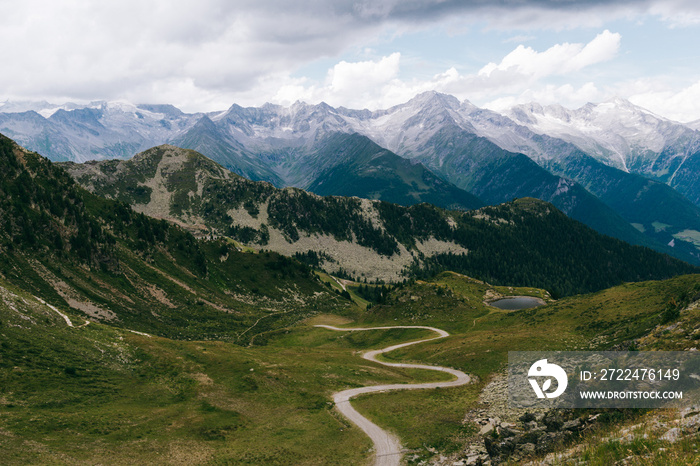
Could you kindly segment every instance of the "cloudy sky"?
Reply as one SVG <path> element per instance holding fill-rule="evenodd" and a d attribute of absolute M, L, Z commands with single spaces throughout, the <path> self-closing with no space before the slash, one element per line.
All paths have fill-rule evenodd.
<path fill-rule="evenodd" d="M 270 102 L 288 105 L 297 100 L 357 108 L 383 108 L 404 102 L 425 89 L 446 92 L 484 107 L 497 109 L 521 102 L 559 103 L 571 108 L 620 96 L 669 118 L 681 121 L 700 120 L 700 3 L 695 0 L 381 0 L 201 0 L 193 1 L 137 0 L 0 0 L 0 64 L 0 100 L 46 100 L 55 103 L 101 100 L 126 100 L 138 103 L 172 103 L 186 111 L 224 110 L 233 103 L 255 106 Z"/>

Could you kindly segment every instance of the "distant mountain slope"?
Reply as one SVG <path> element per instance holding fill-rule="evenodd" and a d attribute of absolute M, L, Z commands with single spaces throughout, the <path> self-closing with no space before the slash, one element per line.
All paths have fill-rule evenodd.
<path fill-rule="evenodd" d="M 680 231 L 692 235 L 700 225 L 700 209 L 668 186 L 606 166 L 579 152 L 567 157 L 545 162 L 551 171 L 563 176 L 553 175 L 522 154 L 514 154 L 489 147 L 489 142 L 457 129 L 437 133 L 434 139 L 427 143 L 431 150 L 427 155 L 441 154 L 441 173 L 456 184 L 472 192 L 489 203 L 502 202 L 515 197 L 531 196 L 551 202 L 569 216 L 582 222 L 598 231 L 634 244 L 646 246 L 696 264 L 700 264 L 700 251 L 693 241 L 682 235 L 675 238 L 674 247 L 668 245 Z M 665 233 L 657 234 L 652 224 L 662 223 L 670 227 Z"/>
<path fill-rule="evenodd" d="M 361 280 L 394 280 L 449 269 L 485 278 L 493 282 L 544 287 L 562 295 L 600 289 L 614 283 L 664 277 L 697 271 L 697 268 L 645 248 L 636 247 L 602 235 L 567 217 L 550 204 L 532 198 L 467 212 L 446 211 L 427 204 L 419 204 L 408 208 L 385 202 L 339 197 L 322 197 L 293 188 L 278 189 L 267 183 L 250 181 L 232 174 L 200 154 L 171 146 L 161 146 L 142 153 L 130 160 L 94 162 L 83 164 L 62 164 L 78 181 L 91 191 L 133 203 L 135 209 L 153 216 L 168 217 L 206 235 L 227 235 L 246 245 L 292 255 L 336 273 L 349 274 Z"/>
<path fill-rule="evenodd" d="M 599 104 L 588 104 L 578 109 L 571 110 L 556 105 L 544 107 L 538 104 L 518 105 L 505 113 L 516 122 L 527 127 L 535 133 L 554 137 L 576 145 L 579 149 L 610 166 L 656 179 L 671 186 L 694 203 L 700 206 L 700 180 L 697 169 L 700 164 L 700 132 L 690 126 L 668 120 L 618 97 Z"/>
<path fill-rule="evenodd" d="M 670 248 L 639 232 L 616 212 L 577 183 L 551 174 L 524 155 L 505 151 L 486 138 L 478 136 L 477 131 L 470 123 L 462 121 L 460 103 L 453 98 L 439 94 L 429 93 L 418 97 L 401 108 L 389 109 L 389 115 L 377 114 L 376 119 L 384 119 L 387 128 L 400 128 L 399 133 L 403 135 L 402 139 L 385 140 L 388 144 L 397 148 L 403 156 L 420 161 L 429 168 L 457 186 L 474 194 L 491 205 L 520 197 L 533 197 L 550 202 L 571 217 L 584 223 L 600 232 L 635 244 L 649 246 L 665 252 L 672 252 Z M 371 126 L 377 139 L 382 139 L 375 126 Z M 685 254 L 684 259 L 693 259 Z M 392 119 L 399 120 L 391 124 Z"/>
<path fill-rule="evenodd" d="M 567 214 L 599 231 L 635 244 L 645 245 L 690 262 L 699 263 L 700 244 L 692 242 L 699 225 L 700 209 L 671 188 L 652 181 L 645 183 L 641 177 L 607 166 L 583 152 L 573 144 L 544 134 L 539 134 L 505 116 L 441 94 L 427 93 L 418 96 L 407 103 L 387 110 L 354 117 L 354 125 L 408 157 L 420 160 L 437 173 L 490 203 L 502 202 L 514 197 L 531 196 L 550 201 Z M 514 156 L 520 151 L 548 171 L 567 180 L 552 176 L 522 157 Z M 659 222 L 667 226 L 663 232 L 657 232 Z M 630 224 L 636 224 L 636 232 Z"/>
<path fill-rule="evenodd" d="M 687 126 L 656 115 L 621 98 L 614 98 L 598 104 L 589 103 L 578 109 L 568 109 L 558 105 L 543 106 L 534 103 L 515 106 L 504 113 L 517 123 L 525 126 L 537 134 L 543 134 L 572 143 L 588 154 L 603 161 L 608 165 L 631 172 L 651 174 L 661 172 L 669 161 L 663 158 L 674 158 L 685 153 L 688 145 L 698 147 L 698 134 Z M 663 157 L 659 157 L 664 151 L 668 152 Z M 671 176 L 672 172 L 667 172 L 665 176 Z"/>
<path fill-rule="evenodd" d="M 274 253 L 253 255 L 240 253 L 224 241 L 199 241 L 179 227 L 135 212 L 126 204 L 97 197 L 81 188 L 64 170 L 36 154 L 27 151 L 0 135 L 0 255 L 0 277 L 70 314 L 136 330 L 175 338 L 198 339 L 218 338 L 247 344 L 256 334 L 285 326 L 322 308 L 342 310 L 350 303 L 328 292 L 303 264 Z M 137 198 L 149 195 L 146 189 L 130 193 Z M 145 180 L 153 167 L 142 166 Z"/>
<path fill-rule="evenodd" d="M 145 105 L 141 106 L 120 102 L 96 102 L 86 106 L 68 105 L 64 107 L 55 107 L 46 105 L 32 106 L 24 106 L 32 109 L 21 112 L 11 112 L 12 108 L 0 109 L 0 132 L 12 138 L 25 147 L 39 152 L 55 161 L 81 161 L 110 158 L 127 158 L 138 152 L 171 139 L 194 124 L 201 118 L 202 114 L 186 114 L 169 105 Z"/>
<path fill-rule="evenodd" d="M 659 243 L 672 246 L 674 256 L 696 263 L 700 262 L 700 209 L 679 193 L 667 185 L 632 173 L 627 173 L 606 165 L 580 152 L 546 163 L 551 171 L 567 176 L 579 182 L 638 229 Z"/>
<path fill-rule="evenodd" d="M 403 158 L 377 145 L 366 137 L 358 134 L 334 133 L 325 138 L 312 156 L 331 161 L 316 174 L 316 179 L 307 187 L 309 191 L 322 195 L 355 196 L 370 199 L 378 199 L 407 206 L 424 202 L 448 209 L 465 210 L 481 207 L 485 204 L 475 196 L 439 178 L 422 165 Z"/>
<path fill-rule="evenodd" d="M 325 104 L 309 105 L 299 103 L 287 108 L 274 105 L 245 109 L 235 105 L 226 112 L 215 117 L 213 123 L 219 133 L 235 138 L 247 151 L 259 153 L 258 158 L 280 176 L 284 185 L 292 185 L 323 194 L 354 195 L 408 204 L 419 196 L 406 197 L 406 193 L 417 191 L 411 184 L 395 185 L 407 172 L 408 165 L 399 168 L 400 161 L 382 162 L 381 171 L 375 165 L 379 160 L 359 154 L 355 157 L 360 163 L 345 161 L 349 150 L 331 145 L 340 138 L 334 134 L 358 132 L 414 163 L 419 162 L 447 181 L 493 205 L 519 197 L 535 197 L 552 203 L 571 217 L 585 223 L 598 231 L 634 244 L 647 246 L 691 260 L 695 258 L 679 252 L 638 231 L 617 213 L 575 183 L 552 175 L 523 156 L 505 151 L 486 138 L 478 137 L 478 130 L 469 122 L 477 108 L 446 95 L 430 92 L 420 95 L 405 104 L 376 112 L 335 109 Z M 423 194 L 420 199 L 443 207 L 452 205 L 444 195 L 427 197 Z M 186 147 L 197 149 L 218 161 L 220 156 L 206 145 L 190 145 Z M 425 185 L 425 176 L 410 175 L 414 180 L 419 177 Z"/>
<path fill-rule="evenodd" d="M 207 114 L 186 114 L 169 105 L 134 105 L 122 102 L 97 102 L 86 105 L 67 104 L 58 107 L 45 103 L 3 103 L 0 107 L 0 130 L 32 149 L 42 151 L 53 160 L 83 160 L 110 158 L 125 158 L 140 150 L 167 142 L 201 151 L 224 164 L 221 141 L 195 141 L 200 128 L 185 136 L 205 116 L 220 132 L 216 139 L 222 138 L 235 154 L 244 146 L 253 158 L 260 157 L 263 166 L 275 172 L 283 185 L 306 186 L 297 180 L 303 173 L 288 172 L 287 164 L 306 152 L 323 136 L 332 132 L 356 132 L 366 135 L 378 144 L 400 155 L 409 157 L 415 145 L 435 131 L 436 119 L 425 127 L 414 124 L 430 115 L 451 119 L 463 130 L 488 138 L 507 150 L 524 153 L 534 159 L 558 157 L 558 148 L 530 142 L 534 137 L 544 136 L 573 144 L 587 154 L 608 165 L 656 179 L 670 185 L 696 204 L 700 204 L 700 186 L 695 177 L 700 151 L 700 134 L 696 122 L 685 124 L 673 122 L 618 98 L 572 110 L 556 105 L 543 107 L 537 104 L 517 105 L 501 115 L 435 92 L 427 92 L 392 108 L 374 111 L 333 108 L 326 104 L 310 105 L 298 102 L 289 107 L 267 104 L 257 108 L 244 108 L 234 104 L 226 111 Z M 270 179 L 266 174 L 259 179 Z"/>
<path fill-rule="evenodd" d="M 376 197 L 407 204 L 426 200 L 447 207 L 453 194 L 428 195 L 437 184 L 409 167 L 384 159 L 379 170 L 376 159 L 357 157 L 370 165 L 365 167 L 335 158 L 344 150 L 328 146 L 335 133 L 360 134 L 400 156 L 422 164 L 434 174 L 491 204 L 522 196 L 533 196 L 554 203 L 559 209 L 599 231 L 635 244 L 646 245 L 689 261 L 696 261 L 700 245 L 700 231 L 695 221 L 688 221 L 689 203 L 669 190 L 654 189 L 654 195 L 639 196 L 625 184 L 639 185 L 632 177 L 622 181 L 621 175 L 606 170 L 606 179 L 586 175 L 593 172 L 604 173 L 596 168 L 582 169 L 593 161 L 655 179 L 673 187 L 700 209 L 700 135 L 691 127 L 666 120 L 620 99 L 572 110 L 557 106 L 520 105 L 503 114 L 480 108 L 447 95 L 427 91 L 401 105 L 375 111 L 334 108 L 326 104 L 310 105 L 298 102 L 288 107 L 268 104 L 256 108 L 233 105 L 225 111 L 207 114 L 186 114 L 171 106 L 97 102 L 88 106 L 8 103 L 0 106 L 0 127 L 27 146 L 41 151 L 55 160 L 80 160 L 125 157 L 168 140 L 178 146 L 195 149 L 248 179 L 268 181 L 279 187 L 292 186 L 324 193 Z M 638 214 L 663 211 L 685 212 L 672 222 Z M 515 154 L 524 154 L 558 177 L 551 176 Z M 606 192 L 602 204 L 581 190 L 581 186 L 595 195 Z M 668 225 L 662 233 L 645 226 L 654 223 Z M 577 185 L 557 177 L 573 179 Z M 453 146 L 459 140 L 463 147 Z"/>
<path fill-rule="evenodd" d="M 173 139 L 171 143 L 179 147 L 197 150 L 207 154 L 213 160 L 230 170 L 252 180 L 259 181 L 267 181 L 279 186 L 283 186 L 285 182 L 258 157 L 249 152 L 242 144 L 218 128 L 209 117 L 203 116 L 196 124 L 185 133 Z"/>
<path fill-rule="evenodd" d="M 336 110 L 324 103 L 313 105 L 297 103 L 289 107 L 267 104 L 260 107 L 244 108 L 234 104 L 227 110 L 211 117 L 210 126 L 224 140 L 230 144 L 244 148 L 247 154 L 252 154 L 260 166 L 274 174 L 276 180 L 265 178 L 279 187 L 291 186 L 305 188 L 315 179 L 320 170 L 334 163 L 334 160 L 319 156 L 319 145 L 323 145 L 328 136 L 338 132 L 349 133 L 353 132 Z M 193 128 L 181 137 L 171 141 L 174 145 L 195 150 L 228 167 L 227 154 L 210 150 L 210 146 L 193 140 L 190 133 L 196 133 L 197 129 Z M 233 157 L 240 157 L 239 153 L 233 153 Z M 236 172 L 245 176 L 244 172 Z"/>
<path fill-rule="evenodd" d="M 465 112 L 476 131 L 507 150 L 522 152 L 552 173 L 574 180 L 584 187 L 657 244 L 654 248 L 668 253 L 671 248 L 662 248 L 670 243 L 674 245 L 671 254 L 687 261 L 697 262 L 700 251 L 700 242 L 694 241 L 694 236 L 700 237 L 700 208 L 672 188 L 660 182 L 610 166 L 584 152 L 572 143 L 543 134 L 534 133 L 527 127 L 492 111 L 475 108 L 470 110 L 465 107 Z M 547 107 L 563 119 L 566 110 L 555 107 Z M 682 176 L 691 165 L 689 160 L 675 175 Z M 515 115 L 525 120 L 520 106 Z"/>
<path fill-rule="evenodd" d="M 380 199 L 405 205 L 427 202 L 443 207 L 465 210 L 484 205 L 479 199 L 432 174 L 422 164 L 410 162 L 373 143 L 366 137 L 348 132 L 347 125 L 325 105 L 309 106 L 299 104 L 295 108 L 297 112 L 286 112 L 280 107 L 268 105 L 258 109 L 244 109 L 235 105 L 215 122 L 205 116 L 195 126 L 173 141 L 174 145 L 198 151 L 234 172 L 256 181 L 268 181 L 279 187 L 294 186 L 324 195 L 356 196 L 371 199 Z"/>

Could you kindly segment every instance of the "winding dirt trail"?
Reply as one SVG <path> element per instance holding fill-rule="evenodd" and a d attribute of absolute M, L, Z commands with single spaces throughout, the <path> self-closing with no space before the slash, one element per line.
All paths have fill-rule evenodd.
<path fill-rule="evenodd" d="M 399 344 L 382 349 L 365 352 L 362 356 L 363 358 L 386 366 L 432 370 L 450 373 L 456 377 L 454 381 L 444 382 L 435 382 L 412 384 L 392 384 L 362 387 L 342 391 L 334 394 L 333 399 L 336 406 L 343 415 L 363 430 L 373 441 L 375 449 L 375 466 L 396 466 L 400 464 L 402 453 L 399 439 L 370 421 L 354 409 L 350 403 L 351 399 L 361 394 L 383 392 L 393 390 L 404 390 L 452 387 L 464 385 L 470 382 L 470 377 L 462 371 L 443 367 L 418 364 L 392 363 L 376 360 L 377 355 L 405 347 L 447 337 L 449 333 L 438 328 L 423 326 L 395 326 L 364 328 L 342 328 L 326 325 L 316 325 L 314 326 L 337 331 L 361 331 L 405 328 L 426 329 L 438 333 L 436 337 Z"/>
<path fill-rule="evenodd" d="M 68 327 L 74 327 L 74 326 L 72 322 L 69 317 L 54 306 L 35 296 L 34 298 L 51 309 L 62 317 L 66 323 Z"/>

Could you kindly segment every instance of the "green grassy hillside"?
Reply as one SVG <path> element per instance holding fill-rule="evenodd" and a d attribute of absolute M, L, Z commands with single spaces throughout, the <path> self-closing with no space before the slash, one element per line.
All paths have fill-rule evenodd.
<path fill-rule="evenodd" d="M 227 240 L 201 241 L 175 225 L 137 213 L 125 204 L 100 198 L 82 189 L 61 169 L 36 154 L 24 151 L 6 138 L 0 138 L 0 164 L 3 174 L 0 184 L 0 210 L 2 221 L 0 233 L 0 277 L 70 313 L 136 330 L 177 338 L 195 339 L 214 338 L 248 344 L 258 335 L 305 318 L 322 310 L 355 308 L 352 304 L 326 289 L 306 265 L 275 253 L 243 254 Z"/>
<path fill-rule="evenodd" d="M 69 327 L 57 313 L 16 287 L 0 279 L 0 374 L 1 444 L 5 464 L 85 463 L 252 464 L 365 464 L 371 458 L 370 441 L 332 409 L 331 394 L 337 390 L 371 384 L 437 380 L 442 375 L 431 372 L 388 368 L 360 359 L 356 351 L 427 337 L 426 331 L 398 329 L 353 333 L 333 332 L 312 327 L 316 323 L 360 325 L 435 325 L 451 332 L 451 337 L 387 354 L 389 361 L 408 360 L 457 367 L 475 376 L 475 382 L 460 388 L 369 395 L 353 402 L 363 414 L 396 433 L 419 460 L 459 451 L 476 428 L 462 422 L 467 411 L 480 407 L 479 394 L 493 375 L 504 370 L 508 350 L 605 348 L 658 330 L 669 302 L 676 301 L 682 319 L 690 316 L 685 306 L 700 294 L 700 276 L 685 276 L 662 282 L 624 285 L 590 295 L 582 295 L 553 302 L 542 289 L 495 287 L 457 274 L 445 273 L 433 280 L 404 285 L 391 292 L 387 304 L 374 306 L 366 313 L 356 315 L 356 321 L 335 316 L 320 316 L 269 334 L 266 346 L 243 347 L 220 341 L 186 341 L 140 335 L 118 327 L 94 322 L 83 327 L 84 320 L 72 315 L 75 327 Z M 540 308 L 508 313 L 485 305 L 483 301 L 503 295 L 530 295 L 543 297 L 550 303 Z"/>
<path fill-rule="evenodd" d="M 352 353 L 356 350 L 414 337 L 412 333 L 400 332 L 382 336 L 328 337 L 315 332 L 312 340 L 305 336 L 303 347 L 294 345 L 247 348 L 219 341 L 193 342 L 140 335 L 118 327 L 92 322 L 84 327 L 84 320 L 73 317 L 74 327 L 69 327 L 58 314 L 23 291 L 0 280 L 0 436 L 3 464 L 107 463 L 112 464 L 196 464 L 215 463 L 260 464 L 364 464 L 370 454 L 370 441 L 333 411 L 328 395 L 331 391 L 380 381 L 393 383 L 435 379 L 435 374 L 370 367 Z"/>
<path fill-rule="evenodd" d="M 388 304 L 372 307 L 357 325 L 432 325 L 449 331 L 452 335 L 447 339 L 409 347 L 389 353 L 386 358 L 392 362 L 410 360 L 457 368 L 477 377 L 475 384 L 458 388 L 406 393 L 396 392 L 366 396 L 354 403 L 361 412 L 397 433 L 404 440 L 407 448 L 420 451 L 422 459 L 431 456 L 430 449 L 456 454 L 477 431 L 477 426 L 463 422 L 466 412 L 476 409 L 487 410 L 495 408 L 479 401 L 480 393 L 494 377 L 505 373 L 508 351 L 577 350 L 602 350 L 621 346 L 635 346 L 641 349 L 662 349 L 685 350 L 697 346 L 698 308 L 700 301 L 700 275 L 688 275 L 664 281 L 626 284 L 591 294 L 568 297 L 538 308 L 509 312 L 485 305 L 483 299 L 511 295 L 527 295 L 548 298 L 539 290 L 530 288 L 494 287 L 454 273 L 444 273 L 434 279 L 405 286 L 391 293 Z M 680 325 L 666 321 L 669 308 L 679 311 Z M 507 391 L 490 397 L 507 406 Z"/>

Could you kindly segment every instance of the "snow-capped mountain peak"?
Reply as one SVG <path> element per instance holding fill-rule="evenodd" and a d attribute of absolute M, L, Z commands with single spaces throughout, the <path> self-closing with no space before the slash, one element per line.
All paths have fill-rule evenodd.
<path fill-rule="evenodd" d="M 223 112 L 208 114 L 217 132 L 230 140 L 231 144 L 244 147 L 252 153 L 284 152 L 310 146 L 321 137 L 332 132 L 356 132 L 368 137 L 381 146 L 408 158 L 422 156 L 427 143 L 437 132 L 449 127 L 485 138 L 511 152 L 521 152 L 539 162 L 560 158 L 576 148 L 611 166 L 664 179 L 671 178 L 682 160 L 690 154 L 700 151 L 700 123 L 684 125 L 668 120 L 619 97 L 600 103 L 589 103 L 577 109 L 534 103 L 517 105 L 500 113 L 479 107 L 450 95 L 430 91 L 419 94 L 403 104 L 377 111 L 335 108 L 325 103 L 311 104 L 300 102 L 285 106 L 268 103 L 260 107 L 245 107 L 235 104 Z M 177 139 L 195 126 L 205 114 L 186 114 L 169 105 L 137 105 L 123 101 L 97 101 L 86 104 L 53 104 L 45 102 L 7 102 L 0 103 L 0 130 L 29 147 L 35 147 L 55 159 L 85 160 L 90 158 L 127 157 L 148 147 Z M 53 141 L 51 147 L 35 145 L 47 140 L 41 134 L 60 134 L 59 142 Z"/>
<path fill-rule="evenodd" d="M 415 107 L 419 106 L 424 108 L 428 106 L 455 109 L 459 108 L 461 104 L 459 100 L 454 96 L 433 91 L 427 91 L 417 95 L 406 103 L 409 105 Z"/>
<path fill-rule="evenodd" d="M 648 159 L 649 154 L 656 154 L 669 149 L 673 150 L 674 141 L 693 137 L 689 128 L 681 124 L 670 121 L 636 105 L 626 99 L 616 97 L 601 103 L 589 103 L 578 109 L 571 110 L 558 105 L 542 106 L 538 104 L 516 105 L 503 113 L 508 117 L 538 134 L 552 136 L 574 144 L 584 151 L 604 161 L 609 164 L 628 171 L 640 163 L 647 163 L 643 159 Z"/>
<path fill-rule="evenodd" d="M 74 103 L 54 104 L 44 101 L 13 101 L 7 100 L 0 104 L 0 113 L 21 113 L 33 111 L 39 114 L 44 118 L 48 118 L 59 110 L 64 110 L 69 111 L 84 108 L 84 105 Z"/>

